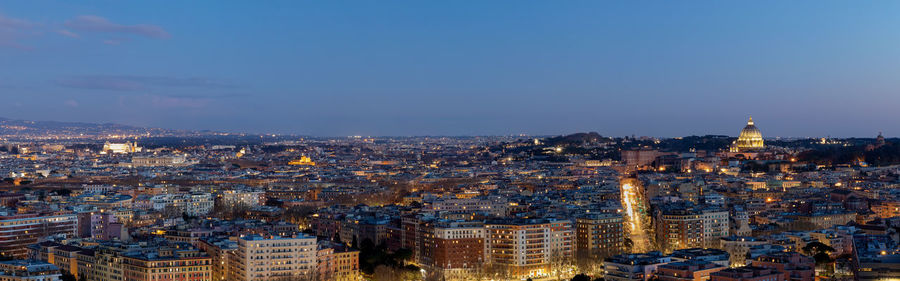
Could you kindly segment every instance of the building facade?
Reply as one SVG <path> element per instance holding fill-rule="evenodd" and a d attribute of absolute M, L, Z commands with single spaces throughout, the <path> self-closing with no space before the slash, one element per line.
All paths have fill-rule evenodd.
<path fill-rule="evenodd" d="M 485 235 L 486 231 L 483 224 L 479 222 L 436 222 L 426 226 L 423 236 L 423 266 L 446 279 L 451 280 L 458 279 L 463 280 L 467 276 L 483 269 L 485 258 Z"/>
<path fill-rule="evenodd" d="M 619 214 L 588 214 L 576 218 L 575 223 L 576 256 L 580 258 L 586 258 L 595 260 L 622 253 L 625 249 L 624 241 L 625 239 L 624 226 L 624 218 Z"/>
<path fill-rule="evenodd" d="M 155 252 L 133 253 L 125 253 L 121 258 L 121 268 L 124 281 L 157 281 L 161 280 L 182 281 L 212 281 L 211 262 L 211 258 L 204 252 L 192 247 L 185 248 L 164 247 Z"/>
<path fill-rule="evenodd" d="M 350 249 L 346 246 L 326 241 L 320 241 L 318 245 L 317 256 L 317 280 L 352 281 L 359 280 L 359 251 Z"/>
<path fill-rule="evenodd" d="M 571 221 L 567 220 L 533 219 L 511 219 L 490 221 L 485 224 L 487 249 L 486 260 L 490 266 L 516 277 L 527 276 L 545 276 L 550 275 L 562 265 L 572 260 L 574 252 L 574 227 Z"/>
<path fill-rule="evenodd" d="M 26 258 L 28 254 L 27 247 L 29 245 L 38 243 L 41 240 L 51 236 L 55 236 L 74 237 L 76 232 L 77 219 L 75 214 L 40 215 L 36 214 L 20 214 L 16 215 L 0 216 L 0 255 L 22 259 Z"/>
<path fill-rule="evenodd" d="M 294 237 L 288 237 L 252 235 L 238 238 L 238 247 L 229 260 L 231 275 L 236 280 L 248 281 L 285 279 L 314 276 L 317 270 L 316 261 L 317 249 L 316 238 L 311 236 L 301 235 Z"/>

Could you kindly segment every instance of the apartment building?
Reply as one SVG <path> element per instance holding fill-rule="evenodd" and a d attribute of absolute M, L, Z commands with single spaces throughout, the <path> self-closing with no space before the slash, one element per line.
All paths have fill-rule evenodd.
<path fill-rule="evenodd" d="M 342 244 L 333 243 L 328 241 L 319 241 L 317 247 L 317 276 L 318 280 L 344 281 L 353 281 L 359 279 L 359 251 L 350 249 Z"/>
<path fill-rule="evenodd" d="M 543 219 L 504 219 L 490 221 L 485 224 L 487 249 L 486 260 L 490 266 L 501 269 L 513 276 L 543 276 L 550 275 L 556 269 L 557 265 L 573 258 L 574 250 L 574 227 L 571 221 L 567 220 Z"/>
<path fill-rule="evenodd" d="M 51 236 L 55 236 L 74 237 L 76 231 L 77 219 L 75 214 L 51 214 L 47 215 L 31 214 L 15 214 L 13 215 L 0 215 L 0 255 L 22 259 L 26 258 L 28 254 L 27 246 L 33 244 L 37 244 L 41 240 Z"/>
<path fill-rule="evenodd" d="M 317 248 L 316 237 L 300 234 L 293 237 L 250 235 L 239 238 L 237 250 L 229 257 L 229 269 L 234 280 L 248 281 L 285 279 L 301 277 L 307 277 L 315 275 L 317 268 L 316 262 Z"/>
<path fill-rule="evenodd" d="M 638 254 L 625 254 L 613 256 L 605 259 L 603 264 L 605 275 L 605 279 L 611 281 L 649 281 L 659 266 L 670 263 L 672 258 L 656 251 L 651 252 Z"/>
<path fill-rule="evenodd" d="M 734 267 L 747 265 L 746 258 L 752 246 L 768 244 L 769 243 L 765 239 L 743 236 L 729 236 L 720 238 L 720 244 L 718 248 L 728 252 L 729 258 L 730 266 Z"/>
<path fill-rule="evenodd" d="M 751 266 L 745 266 L 741 267 L 724 269 L 710 274 L 710 280 L 713 281 L 784 281 L 783 276 L 773 269 Z"/>
<path fill-rule="evenodd" d="M 449 280 L 462 277 L 475 271 L 483 269 L 483 264 L 485 260 L 485 229 L 483 223 L 479 222 L 453 221 L 439 221 L 427 225 L 424 229 L 423 238 L 423 265 L 427 268 Z"/>
<path fill-rule="evenodd" d="M 60 269 L 56 266 L 52 264 L 40 261 L 26 260 L 11 260 L 9 261 L 0 261 L 0 280 L 5 281 L 59 281 L 61 276 Z"/>
<path fill-rule="evenodd" d="M 659 281 L 706 281 L 710 279 L 710 274 L 727 268 L 727 267 L 712 262 L 688 260 L 689 261 L 684 261 L 674 262 L 659 266 L 655 275 Z"/>
<path fill-rule="evenodd" d="M 228 259 L 237 249 L 237 242 L 226 238 L 210 237 L 203 237 L 196 242 L 197 247 L 208 254 L 211 259 L 211 266 L 212 280 L 216 281 L 233 280 L 229 274 Z"/>
<path fill-rule="evenodd" d="M 156 251 L 124 252 L 120 258 L 123 281 L 157 281 L 161 280 L 180 281 L 212 281 L 211 259 L 206 253 L 186 244 L 177 244 L 172 246 L 159 247 Z"/>
<path fill-rule="evenodd" d="M 728 236 L 730 231 L 729 222 L 729 212 L 718 207 L 702 206 L 690 204 L 673 204 L 657 212 L 655 221 L 657 240 L 663 250 L 668 251 L 687 248 L 705 248 L 718 246 L 720 237 Z"/>
<path fill-rule="evenodd" d="M 625 236 L 623 225 L 625 220 L 621 214 L 586 214 L 576 218 L 575 223 L 576 230 L 575 235 L 576 248 L 575 251 L 577 256 L 592 259 L 604 258 L 624 252 L 625 248 L 624 244 Z"/>

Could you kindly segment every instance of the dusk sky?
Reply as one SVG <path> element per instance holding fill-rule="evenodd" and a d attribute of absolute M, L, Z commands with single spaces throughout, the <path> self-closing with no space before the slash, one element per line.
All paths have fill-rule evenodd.
<path fill-rule="evenodd" d="M 451 135 L 562 134 L 591 131 L 610 136 L 643 135 L 664 137 L 712 134 L 737 135 L 751 114 L 764 136 L 874 136 L 882 130 L 888 138 L 900 135 L 896 125 L 900 112 L 900 1 L 537 1 L 0 1 L 0 117 L 34 120 L 105 122 L 168 128 L 334 136 L 357 135 Z"/>

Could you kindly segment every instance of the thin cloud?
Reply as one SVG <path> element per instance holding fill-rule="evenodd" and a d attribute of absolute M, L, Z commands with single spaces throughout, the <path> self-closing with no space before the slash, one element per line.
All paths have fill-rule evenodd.
<path fill-rule="evenodd" d="M 157 96 L 153 95 L 155 96 L 151 96 L 151 103 L 154 107 L 163 108 L 201 108 L 205 107 L 209 105 L 211 101 L 209 98 L 185 98 L 179 97 L 161 96 Z"/>
<path fill-rule="evenodd" d="M 109 76 L 84 76 L 80 77 L 76 77 L 57 80 L 56 83 L 59 86 L 70 88 L 97 90 L 128 91 L 143 89 L 144 85 L 140 82 L 119 77 Z"/>
<path fill-rule="evenodd" d="M 73 30 L 84 32 L 114 33 L 123 34 L 129 34 L 156 39 L 166 39 L 171 38 L 171 35 L 161 27 L 155 25 L 145 24 L 126 25 L 112 22 L 105 18 L 93 15 L 83 15 L 65 22 L 65 26 Z"/>
<path fill-rule="evenodd" d="M 249 95 L 245 93 L 224 93 L 216 92 L 218 93 L 204 94 L 193 93 L 189 94 L 166 94 L 165 96 L 176 98 L 213 98 L 220 99 L 235 98 L 239 98 L 248 97 Z"/>
<path fill-rule="evenodd" d="M 12 18 L 0 15 L 0 30 L 15 30 L 32 27 L 34 24 L 28 21 L 19 19 Z"/>
<path fill-rule="evenodd" d="M 80 38 L 80 35 L 71 31 L 64 29 L 60 29 L 62 30 L 58 30 L 57 33 L 64 36 L 72 38 Z"/>
<path fill-rule="evenodd" d="M 25 36 L 28 31 L 34 28 L 35 24 L 29 21 L 7 17 L 0 14 L 0 46 L 29 50 L 32 48 L 17 42 L 21 37 Z"/>
<path fill-rule="evenodd" d="M 0 15 L 0 47 L 8 47 L 26 50 L 33 50 L 32 46 L 25 45 L 21 42 L 28 37 L 41 36 L 48 33 L 55 33 L 61 36 L 72 38 L 80 38 L 86 33 L 99 33 L 112 35 L 110 39 L 106 39 L 100 42 L 110 45 L 117 45 L 127 41 L 132 37 L 142 37 L 154 39 L 166 39 L 171 38 L 170 34 L 160 26 L 148 24 L 137 24 L 131 25 L 116 23 L 102 17 L 94 15 L 82 15 L 66 21 L 62 24 L 43 24 L 21 19 Z"/>
<path fill-rule="evenodd" d="M 125 91 L 129 91 L 142 90 L 150 88 L 202 88 L 219 89 L 236 88 L 233 84 L 218 80 L 209 78 L 197 77 L 189 77 L 145 76 L 109 75 L 94 75 L 92 76 L 78 76 L 66 78 L 55 81 L 55 85 L 71 88 L 98 90 Z"/>

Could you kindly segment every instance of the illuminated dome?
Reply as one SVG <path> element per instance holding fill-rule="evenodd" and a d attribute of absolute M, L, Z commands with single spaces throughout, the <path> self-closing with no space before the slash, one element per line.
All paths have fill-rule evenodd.
<path fill-rule="evenodd" d="M 733 142 L 732 147 L 732 151 L 742 151 L 749 150 L 760 149 L 764 148 L 764 142 L 761 133 L 754 123 L 751 117 L 748 121 L 747 125 L 743 128 L 738 139 Z"/>

